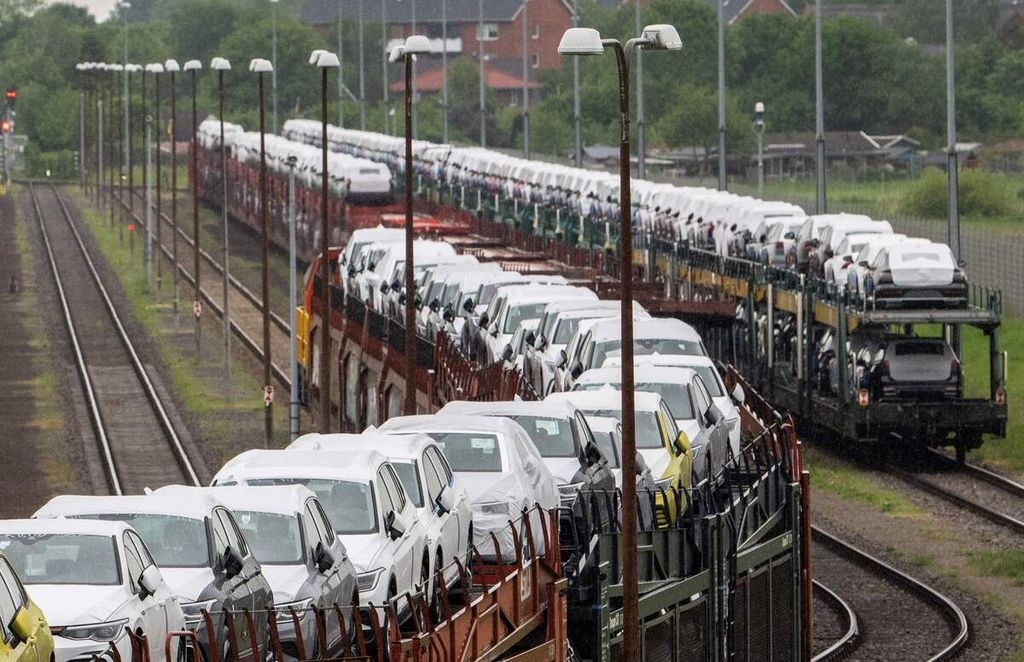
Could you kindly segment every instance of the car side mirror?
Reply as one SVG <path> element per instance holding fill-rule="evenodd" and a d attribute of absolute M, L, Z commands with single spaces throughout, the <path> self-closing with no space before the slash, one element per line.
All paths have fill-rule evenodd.
<path fill-rule="evenodd" d="M 405 524 L 395 511 L 391 511 L 386 518 L 388 532 L 391 538 L 395 540 L 401 537 L 405 534 L 406 530 Z"/>
<path fill-rule="evenodd" d="M 532 331 L 527 331 L 524 337 L 525 343 L 530 346 L 534 345 L 536 341 L 536 334 Z"/>
<path fill-rule="evenodd" d="M 600 449 L 594 444 L 591 443 L 586 445 L 584 452 L 584 457 L 585 463 L 589 466 L 598 465 L 606 462 Z"/>
<path fill-rule="evenodd" d="M 440 304 L 438 298 L 433 298 L 428 305 L 428 306 L 431 311 L 436 313 L 440 308 Z"/>
<path fill-rule="evenodd" d="M 380 285 L 379 289 L 382 294 L 387 294 L 390 289 L 390 287 L 388 283 L 383 281 Z"/>
<path fill-rule="evenodd" d="M 501 361 L 511 361 L 513 357 L 513 352 L 512 348 L 510 344 L 506 344 L 502 352 L 501 357 Z"/>
<path fill-rule="evenodd" d="M 497 337 L 499 331 L 497 323 L 493 323 L 495 324 L 491 324 L 488 330 L 489 334 L 493 337 Z"/>
<path fill-rule="evenodd" d="M 566 366 L 568 358 L 566 353 L 564 349 L 559 350 L 557 365 L 558 368 L 563 368 Z"/>
<path fill-rule="evenodd" d="M 864 261 L 860 261 L 857 265 L 862 268 L 867 268 L 869 267 L 869 263 L 865 260 Z"/>
<path fill-rule="evenodd" d="M 742 405 L 745 401 L 745 392 L 741 385 L 737 383 L 732 390 L 731 394 L 732 400 L 738 405 Z"/>
<path fill-rule="evenodd" d="M 487 312 L 481 314 L 479 320 L 479 324 L 480 328 L 486 329 L 488 325 L 489 319 Z"/>
<path fill-rule="evenodd" d="M 642 454 L 638 451 L 636 451 L 635 456 L 635 465 L 636 475 L 641 476 L 649 471 L 648 467 Z"/>
<path fill-rule="evenodd" d="M 402 286 L 402 284 L 398 278 L 395 278 L 391 283 L 390 285 L 391 289 L 396 290 L 400 290 Z"/>
<path fill-rule="evenodd" d="M 680 431 L 677 436 L 674 442 L 677 451 L 681 454 L 686 454 L 692 451 L 692 447 L 688 437 L 684 431 Z"/>
<path fill-rule="evenodd" d="M 222 566 L 226 574 L 230 577 L 234 577 L 241 573 L 244 563 L 239 551 L 228 545 L 223 553 L 221 560 Z"/>
<path fill-rule="evenodd" d="M 716 425 L 723 419 L 723 415 L 716 405 L 712 404 L 708 408 L 705 413 L 706 418 L 710 425 Z"/>
<path fill-rule="evenodd" d="M 470 298 L 468 298 L 463 301 L 462 308 L 464 312 L 471 314 L 474 312 L 475 308 L 473 300 Z"/>
<path fill-rule="evenodd" d="M 849 255 L 845 255 L 843 258 L 843 262 L 848 264 L 853 262 L 854 258 L 853 257 Z"/>
<path fill-rule="evenodd" d="M 455 318 L 454 311 L 451 304 L 447 304 L 444 308 L 442 315 L 443 319 L 447 322 L 453 322 Z"/>
<path fill-rule="evenodd" d="M 21 642 L 30 642 L 34 637 L 36 632 L 33 628 L 33 619 L 25 606 L 20 606 L 15 613 L 9 625 L 9 628 L 13 635 Z"/>
<path fill-rule="evenodd" d="M 580 361 L 576 360 L 573 364 L 570 369 L 570 373 L 574 379 L 578 378 L 583 372 L 583 367 Z"/>
<path fill-rule="evenodd" d="M 143 599 L 155 594 L 163 580 L 161 572 L 156 565 L 150 565 L 144 570 L 139 579 L 139 588 L 142 593 L 141 598 Z"/>
<path fill-rule="evenodd" d="M 795 233 L 790 231 L 791 232 L 788 232 L 784 233 L 783 238 L 789 240 L 794 240 L 795 238 Z"/>
<path fill-rule="evenodd" d="M 316 546 L 313 558 L 319 572 L 324 573 L 334 566 L 335 559 L 330 549 L 320 540 Z"/>
<path fill-rule="evenodd" d="M 436 502 L 438 507 L 445 513 L 451 512 L 454 508 L 454 496 L 453 491 L 450 485 L 445 485 L 439 494 Z"/>
<path fill-rule="evenodd" d="M 356 268 L 352 265 L 351 264 L 348 268 L 347 272 L 350 278 L 351 277 L 355 277 L 356 273 Z"/>

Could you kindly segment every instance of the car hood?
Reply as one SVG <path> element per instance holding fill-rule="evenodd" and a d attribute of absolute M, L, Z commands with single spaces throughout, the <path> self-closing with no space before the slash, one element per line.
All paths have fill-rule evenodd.
<path fill-rule="evenodd" d="M 357 572 L 364 572 L 379 567 L 378 560 L 385 546 L 384 541 L 379 533 L 371 534 L 343 534 L 342 537 L 350 559 Z"/>
<path fill-rule="evenodd" d="M 578 459 L 574 457 L 563 458 L 561 457 L 555 457 L 551 458 L 543 458 L 543 461 L 560 485 L 572 483 L 574 476 L 580 471 L 580 463 Z"/>
<path fill-rule="evenodd" d="M 276 603 L 292 602 L 298 592 L 309 578 L 309 569 L 304 565 L 279 565 L 261 564 L 263 574 L 270 586 Z"/>
<path fill-rule="evenodd" d="M 181 598 L 182 602 L 192 602 L 198 600 L 203 591 L 214 581 L 214 575 L 212 569 L 204 567 L 205 568 L 161 568 L 161 572 L 170 590 Z"/>
<path fill-rule="evenodd" d="M 44 613 L 50 625 L 56 627 L 79 624 L 105 622 L 127 599 L 127 589 L 121 585 L 111 586 L 38 584 L 26 587 L 32 599 Z"/>
<path fill-rule="evenodd" d="M 471 503 L 495 501 L 501 500 L 510 494 L 521 496 L 521 490 L 515 477 L 510 474 L 500 474 L 493 472 L 459 472 L 458 476 L 465 487 Z"/>

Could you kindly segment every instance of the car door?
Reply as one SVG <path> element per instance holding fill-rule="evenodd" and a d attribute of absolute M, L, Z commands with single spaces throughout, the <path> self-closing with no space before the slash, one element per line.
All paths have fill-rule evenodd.
<path fill-rule="evenodd" d="M 444 566 L 452 561 L 460 553 L 460 527 L 458 511 L 454 506 L 450 512 L 443 511 L 438 503 L 441 492 L 449 483 L 447 476 L 438 464 L 436 448 L 429 447 L 424 450 L 420 463 L 420 469 L 423 473 L 427 489 L 426 494 L 428 501 L 427 505 L 437 519 L 437 523 L 440 534 L 439 539 L 439 546 L 441 550 L 440 565 L 437 561 L 437 550 L 429 550 L 432 555 L 435 572 L 443 570 Z M 453 502 L 456 494 L 452 493 Z"/>
<path fill-rule="evenodd" d="M 255 613 L 271 608 L 273 604 L 273 598 L 268 580 L 263 574 L 261 565 L 249 548 L 245 539 L 232 514 L 227 510 L 223 510 L 221 514 L 225 521 L 232 544 L 237 544 L 243 559 L 243 569 L 244 581 L 251 596 L 251 604 Z M 265 619 L 260 619 L 260 625 L 265 627 Z M 270 631 L 265 633 L 261 632 L 261 637 Z"/>
<path fill-rule="evenodd" d="M 413 568 L 412 557 L 407 545 L 403 545 L 403 538 L 407 537 L 408 530 L 401 536 L 396 539 L 391 536 L 388 524 L 390 514 L 397 518 L 402 516 L 401 500 L 397 498 L 398 489 L 390 483 L 390 474 L 387 469 L 386 465 L 381 465 L 377 472 L 374 487 L 379 499 L 381 522 L 381 530 L 386 542 L 384 546 L 385 553 L 380 557 L 385 563 L 390 555 L 393 575 L 396 581 L 398 595 L 412 588 L 413 576 L 417 569 Z M 410 523 L 405 522 L 407 529 Z"/>
<path fill-rule="evenodd" d="M 310 589 L 309 595 L 314 598 L 314 605 L 326 611 L 326 636 L 329 650 L 334 650 L 340 638 L 340 627 L 332 611 L 335 605 L 348 604 L 341 596 L 338 568 L 342 557 L 337 555 L 332 540 L 336 538 L 335 530 L 325 531 L 316 508 L 316 499 L 310 498 L 305 502 L 301 516 L 306 546 L 306 564 L 309 574 L 308 582 Z M 334 557 L 334 563 L 322 572 L 315 561 L 317 549 L 322 546 Z"/>
<path fill-rule="evenodd" d="M 233 643 L 234 650 L 241 652 L 243 656 L 251 654 L 250 647 L 240 615 L 243 609 L 252 609 L 252 596 L 245 581 L 245 570 L 231 576 L 226 570 L 224 560 L 229 546 L 237 550 L 238 540 L 231 526 L 231 520 L 223 516 L 225 510 L 218 508 L 211 513 L 210 518 L 213 532 L 216 561 L 214 585 L 220 592 L 224 610 L 235 616 L 235 635 Z"/>
<path fill-rule="evenodd" d="M 163 655 L 163 642 L 167 633 L 166 605 L 161 603 L 159 597 L 154 594 L 145 594 L 141 588 L 141 577 L 143 572 L 150 564 L 147 553 L 145 561 L 139 551 L 140 541 L 136 543 L 137 535 L 127 531 L 122 534 L 121 549 L 127 570 L 126 581 L 133 595 L 134 605 L 126 605 L 124 616 L 129 618 L 129 623 L 135 623 L 134 611 L 138 611 L 138 621 L 146 635 L 150 645 L 150 654 L 152 659 L 159 659 L 153 656 Z"/>
<path fill-rule="evenodd" d="M 27 607 L 27 598 L 6 559 L 0 556 L 0 659 L 5 659 L 11 662 L 37 662 L 38 655 L 35 642 L 31 643 L 17 639 L 10 628 L 10 624 L 19 608 Z"/>
<path fill-rule="evenodd" d="M 728 451 L 728 432 L 724 417 L 720 412 L 717 420 L 713 420 L 708 414 L 713 402 L 705 384 L 699 376 L 695 376 L 693 382 L 694 391 L 706 426 L 709 451 L 707 456 L 711 463 L 712 475 L 716 475 L 721 472 L 727 459 Z"/>
<path fill-rule="evenodd" d="M 329 519 L 323 506 L 318 499 L 312 499 L 311 504 L 311 509 L 323 537 L 328 543 L 335 561 L 334 573 L 329 579 L 337 584 L 337 589 L 331 588 L 332 595 L 335 591 L 338 595 L 337 604 L 347 605 L 351 596 L 356 592 L 355 582 L 356 578 L 349 560 L 348 552 L 343 542 L 337 534 Z"/>

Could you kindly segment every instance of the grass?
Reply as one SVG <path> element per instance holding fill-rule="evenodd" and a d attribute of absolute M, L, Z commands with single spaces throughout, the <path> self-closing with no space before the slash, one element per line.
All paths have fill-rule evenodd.
<path fill-rule="evenodd" d="M 812 489 L 831 493 L 843 499 L 865 505 L 879 512 L 897 517 L 917 517 L 923 515 L 923 511 L 914 504 L 904 495 L 887 487 L 881 482 L 854 465 L 809 447 L 805 447 L 803 453 L 805 462 L 810 470 Z"/>
<path fill-rule="evenodd" d="M 982 575 L 993 577 L 1005 577 L 1010 579 L 1015 585 L 1024 586 L 1024 550 L 985 550 L 968 553 L 968 560 L 974 569 Z"/>

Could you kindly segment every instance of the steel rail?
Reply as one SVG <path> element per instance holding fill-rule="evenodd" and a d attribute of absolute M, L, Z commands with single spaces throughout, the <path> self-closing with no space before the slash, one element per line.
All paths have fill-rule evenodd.
<path fill-rule="evenodd" d="M 846 625 L 846 629 L 842 636 L 832 643 L 829 647 L 812 657 L 812 662 L 823 662 L 841 659 L 855 650 L 859 642 L 860 630 L 859 620 L 856 613 L 850 604 L 834 591 L 818 580 L 813 580 L 812 585 L 820 594 L 823 600 L 839 617 Z"/>
<path fill-rule="evenodd" d="M 919 476 L 901 469 L 889 468 L 890 473 L 902 480 L 920 489 L 970 512 L 979 515 L 993 523 L 1017 533 L 1024 534 L 1024 521 L 952 491 Z"/>
<path fill-rule="evenodd" d="M 898 569 L 877 557 L 816 526 L 812 526 L 812 537 L 818 542 L 827 546 L 835 553 L 851 562 L 861 566 L 893 583 L 900 585 L 923 601 L 931 605 L 941 613 L 954 632 L 953 638 L 937 653 L 928 658 L 929 662 L 942 662 L 953 659 L 968 644 L 970 637 L 970 626 L 965 613 L 952 599 L 934 588 Z"/>

